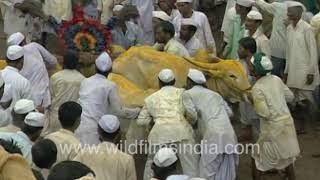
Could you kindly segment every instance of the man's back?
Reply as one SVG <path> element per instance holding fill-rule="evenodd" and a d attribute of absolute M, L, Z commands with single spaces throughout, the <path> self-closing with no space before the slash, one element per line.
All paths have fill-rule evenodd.
<path fill-rule="evenodd" d="M 294 96 L 287 86 L 283 83 L 281 79 L 276 76 L 272 75 L 268 75 L 259 79 L 253 87 L 252 91 L 253 95 L 257 97 L 264 96 L 267 102 L 268 108 L 270 113 L 268 117 L 267 118 L 272 120 L 276 120 L 278 117 L 287 116 L 291 116 L 290 112 L 287 106 L 287 101 L 289 102 L 293 100 Z"/>
<path fill-rule="evenodd" d="M 31 86 L 29 81 L 20 74 L 16 68 L 9 66 L 8 66 L 0 72 L 2 72 L 2 74 L 3 78 L 6 84 L 10 84 L 12 86 L 14 94 L 14 97 L 17 98 L 14 102 L 21 99 L 30 99 L 32 98 L 31 91 Z"/>
<path fill-rule="evenodd" d="M 52 97 L 51 110 L 53 110 L 57 113 L 59 108 L 64 102 L 70 101 L 74 101 L 76 102 L 79 98 L 79 92 L 81 83 L 85 78 L 81 73 L 76 70 L 73 70 L 65 69 L 61 71 L 54 74 L 50 79 L 50 92 Z"/>
<path fill-rule="evenodd" d="M 138 119 L 138 124 L 149 124 L 151 120 L 155 123 L 149 135 L 149 140 L 153 143 L 167 143 L 171 141 L 174 142 L 179 141 L 185 139 L 192 139 L 193 132 L 191 127 L 185 119 L 184 114 L 185 110 L 182 103 L 182 94 L 184 90 L 171 86 L 167 86 L 162 88 L 158 91 L 145 99 L 145 107 L 141 112 Z"/>
<path fill-rule="evenodd" d="M 136 175 L 135 166 L 134 162 L 133 157 L 118 150 L 116 145 L 111 143 L 105 142 L 100 144 L 96 147 L 98 151 L 96 152 L 91 150 L 95 147 L 87 147 L 78 154 L 74 160 L 83 163 L 89 167 L 95 172 L 97 180 L 136 180 Z"/>
<path fill-rule="evenodd" d="M 79 101 L 83 109 L 82 117 L 83 116 L 97 122 L 104 114 L 106 114 L 110 107 L 108 106 L 113 102 L 109 102 L 109 97 L 111 90 L 112 90 L 117 87 L 114 83 L 106 79 L 103 75 L 97 74 L 86 79 L 81 83 L 79 95 Z"/>
<path fill-rule="evenodd" d="M 49 139 L 53 141 L 55 143 L 57 150 L 57 157 L 56 164 L 63 161 L 69 160 L 73 160 L 73 159 L 78 153 L 80 149 L 80 141 L 75 137 L 74 133 L 68 130 L 64 129 L 60 129 L 59 131 L 52 133 L 46 136 L 45 139 Z"/>
<path fill-rule="evenodd" d="M 50 86 L 49 86 L 51 97 L 51 105 L 49 109 L 46 113 L 46 119 L 43 131 L 43 135 L 45 135 L 56 131 L 60 129 L 61 127 L 58 117 L 58 112 L 59 108 L 62 104 L 66 102 L 71 101 L 77 102 L 79 98 L 79 94 L 80 86 L 81 83 L 85 78 L 81 73 L 76 70 L 71 70 L 65 69 L 54 74 L 50 79 Z"/>
<path fill-rule="evenodd" d="M 196 86 L 191 89 L 186 91 L 183 95 L 183 102 L 186 108 L 187 112 L 192 112 L 199 122 L 199 127 L 200 131 L 204 134 L 208 130 L 209 130 L 213 127 L 216 129 L 226 130 L 227 131 L 228 129 L 233 131 L 233 129 L 228 115 L 233 113 L 224 100 L 219 94 L 201 86 Z"/>
<path fill-rule="evenodd" d="M 40 44 L 32 42 L 24 46 L 24 62 L 23 67 L 19 73 L 27 79 L 28 79 L 31 85 L 32 91 L 33 96 L 35 100 L 35 104 L 38 106 L 39 105 L 46 107 L 50 105 L 50 95 L 48 87 L 49 85 L 49 77 L 46 66 L 47 64 L 50 68 L 50 65 L 53 66 L 57 63 L 57 59 L 51 54 L 43 47 Z"/>

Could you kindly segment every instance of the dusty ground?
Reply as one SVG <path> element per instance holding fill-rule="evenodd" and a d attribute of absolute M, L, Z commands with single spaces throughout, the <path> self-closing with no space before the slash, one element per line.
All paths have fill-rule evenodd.
<path fill-rule="evenodd" d="M 297 160 L 296 165 L 296 170 L 297 180 L 315 180 L 320 179 L 320 158 L 316 159 L 311 156 L 316 153 L 320 153 L 320 126 L 318 126 L 318 130 L 315 122 L 311 122 L 313 123 L 309 123 L 308 134 L 299 136 L 299 141 L 301 149 L 301 157 Z M 238 175 L 240 180 L 251 180 L 251 161 L 249 155 L 242 155 L 240 158 L 240 162 L 239 171 Z M 0 18 L 0 58 L 3 59 L 5 52 L 5 37 L 3 33 L 3 29 L 2 18 Z M 142 175 L 144 166 L 145 157 L 137 157 L 137 168 L 139 180 L 142 179 Z M 267 175 L 265 180 L 280 180 L 281 178 L 276 175 Z M 53 43 L 49 43 L 49 49 L 54 49 L 54 47 L 50 47 Z M 317 117 L 318 121 L 320 121 L 319 115 Z"/>

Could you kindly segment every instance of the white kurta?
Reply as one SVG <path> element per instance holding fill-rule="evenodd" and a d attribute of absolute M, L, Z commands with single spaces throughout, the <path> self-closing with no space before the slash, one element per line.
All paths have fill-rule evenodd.
<path fill-rule="evenodd" d="M 145 126 L 149 127 L 152 124 L 154 124 L 149 134 L 148 139 L 148 143 L 153 151 L 148 154 L 148 158 L 145 169 L 144 180 L 149 180 L 152 176 L 151 166 L 153 158 L 155 154 L 160 147 L 159 145 L 172 144 L 176 145 L 179 158 L 183 169 L 183 173 L 195 178 L 198 174 L 198 155 L 194 153 L 187 148 L 179 150 L 179 147 L 183 147 L 185 145 L 189 145 L 189 146 L 194 144 L 193 132 L 192 128 L 189 124 L 184 117 L 185 109 L 182 102 L 182 94 L 185 90 L 171 86 L 166 86 L 145 99 L 145 104 L 139 115 L 137 122 L 138 125 Z"/>
<path fill-rule="evenodd" d="M 234 148 L 227 149 L 227 145 L 235 146 L 237 143 L 237 139 L 229 118 L 232 113 L 232 111 L 220 95 L 208 89 L 201 86 L 195 86 L 183 94 L 183 103 L 190 119 L 197 121 L 199 127 L 199 131 L 203 141 L 206 144 L 210 147 L 210 145 L 216 145 L 217 151 L 213 153 L 209 153 L 209 147 L 206 151 L 202 151 L 207 153 L 202 153 L 200 161 L 200 177 L 212 180 L 234 180 L 236 177 L 236 173 L 238 157 L 235 153 Z M 219 162 L 215 160 L 219 158 Z"/>
<path fill-rule="evenodd" d="M 1 10 L 3 15 L 4 25 L 4 31 L 8 36 L 14 33 L 19 32 L 24 33 L 22 34 L 27 34 L 27 29 L 28 31 L 27 24 L 27 18 L 29 18 L 28 15 L 24 14 L 18 9 L 14 8 L 14 6 L 16 3 L 20 3 L 24 1 L 22 0 L 2 0 L 1 3 Z"/>
<path fill-rule="evenodd" d="M 320 12 L 314 16 L 311 20 L 310 24 L 313 29 L 314 33 L 316 36 L 317 45 L 318 49 L 318 56 L 320 52 Z"/>
<path fill-rule="evenodd" d="M 293 101 L 294 97 L 293 93 L 289 89 L 282 81 L 281 79 L 273 75 L 266 75 L 258 80 L 253 87 L 252 92 L 255 110 L 260 117 L 261 123 L 261 132 L 257 143 L 260 147 L 260 152 L 255 152 L 253 155 L 257 168 L 262 171 L 267 171 L 271 169 L 283 169 L 292 164 L 299 155 L 300 151 L 294 124 L 293 119 L 287 106 L 287 102 Z"/>
<path fill-rule="evenodd" d="M 58 72 L 53 75 L 50 79 L 50 86 L 49 86 L 51 97 L 51 105 L 47 111 L 46 112 L 46 119 L 42 134 L 45 135 L 59 130 L 61 127 L 60 123 L 58 119 L 58 112 L 59 108 L 62 104 L 66 102 L 71 101 L 77 102 L 79 98 L 79 94 L 80 86 L 81 83 L 85 78 L 81 73 L 76 70 L 73 70 L 65 69 L 63 70 Z"/>
<path fill-rule="evenodd" d="M 145 35 L 143 41 L 144 43 L 142 44 L 153 44 L 154 40 L 153 34 L 152 15 L 153 10 L 154 12 L 153 0 L 128 0 L 128 4 L 135 5 L 137 8 L 139 12 L 140 17 L 140 25 Z"/>
<path fill-rule="evenodd" d="M 28 44 L 24 46 L 25 53 L 24 54 L 24 62 L 22 70 L 21 69 L 20 74 L 30 81 L 31 87 L 32 95 L 34 99 L 35 106 L 41 106 L 46 108 L 51 104 L 49 88 L 49 77 L 46 66 L 51 67 L 49 66 L 54 66 L 58 63 L 56 57 L 49 52 L 41 45 L 33 42 Z"/>
<path fill-rule="evenodd" d="M 188 50 L 179 42 L 172 38 L 164 47 L 164 51 L 168 53 L 183 57 L 188 57 L 190 56 Z"/>
<path fill-rule="evenodd" d="M 113 13 L 112 11 L 114 4 L 113 0 L 97 0 L 97 10 L 100 11 L 101 11 L 101 19 L 100 19 L 102 24 L 107 24 L 108 20 L 112 17 Z"/>
<path fill-rule="evenodd" d="M 6 66 L 1 72 L 2 72 L 2 76 L 6 84 L 10 84 L 12 88 L 13 92 L 13 104 L 19 100 L 22 99 L 26 99 L 33 100 L 31 89 L 31 86 L 29 81 L 19 73 L 18 69 L 15 68 L 10 66 Z"/>
<path fill-rule="evenodd" d="M 285 74 L 288 74 L 287 84 L 289 88 L 294 88 L 304 90 L 309 90 L 313 91 L 320 82 L 318 64 L 318 58 L 317 45 L 314 33 L 310 25 L 304 21 L 300 20 L 295 28 L 290 24 L 287 29 L 287 48 L 286 53 L 287 53 L 286 57 L 287 61 L 285 70 Z M 308 74 L 314 75 L 314 82 L 310 85 L 306 84 Z"/>
<path fill-rule="evenodd" d="M 234 5 L 232 8 L 226 9 L 226 11 L 223 22 L 221 29 L 221 30 L 224 34 L 224 42 L 229 43 L 231 41 L 232 37 L 232 32 L 233 34 L 232 28 L 235 19 L 238 15 L 237 16 L 236 12 Z M 227 2 L 232 1 L 234 0 L 230 0 Z"/>
<path fill-rule="evenodd" d="M 105 76 L 98 74 L 96 74 L 86 79 L 81 83 L 79 95 L 79 102 L 82 107 L 81 123 L 79 127 L 76 132 L 77 137 L 80 139 L 82 144 L 98 144 L 100 143 L 98 134 L 97 130 L 98 126 L 98 122 L 103 115 L 108 114 L 113 114 L 121 118 L 133 119 L 136 118 L 139 112 L 139 109 L 133 109 L 127 108 L 122 106 L 120 98 L 118 94 L 118 90 L 116 84 L 111 81 L 107 80 Z"/>
<path fill-rule="evenodd" d="M 99 151 L 93 153 L 90 147 L 85 148 L 76 156 L 74 160 L 82 163 L 86 165 L 92 169 L 95 173 L 95 180 L 137 180 L 135 165 L 133 157 L 127 154 L 120 151 L 116 145 L 108 142 L 103 142 L 96 147 Z"/>
<path fill-rule="evenodd" d="M 72 1 L 70 0 L 45 0 L 45 1 L 42 8 L 44 12 L 46 15 L 50 15 L 56 18 L 59 22 L 63 20 L 66 21 L 67 21 L 71 20 L 73 16 L 72 7 Z"/>
<path fill-rule="evenodd" d="M 254 38 L 256 40 L 257 50 L 256 52 L 259 53 L 263 53 L 270 58 L 271 56 L 271 50 L 269 44 L 269 40 L 265 34 L 264 34 L 260 28 L 258 28 L 254 34 L 253 33 L 252 38 Z M 245 33 L 244 37 L 249 37 L 249 34 L 248 29 Z"/>
<path fill-rule="evenodd" d="M 180 38 L 180 41 L 188 51 L 191 57 L 194 57 L 199 49 L 204 49 L 204 46 L 203 45 L 196 36 L 193 36 L 189 41 L 185 42 L 183 42 Z"/>
<path fill-rule="evenodd" d="M 79 148 L 80 146 L 81 145 L 79 140 L 75 137 L 74 133 L 68 130 L 64 129 L 60 129 L 59 131 L 52 133 L 45 137 L 45 139 L 49 139 L 53 141 L 55 143 L 57 150 L 57 159 L 55 163 L 56 164 L 57 164 L 63 161 L 71 161 L 74 159 L 81 149 Z"/>
<path fill-rule="evenodd" d="M 215 41 L 212 34 L 211 27 L 208 20 L 207 16 L 203 13 L 198 11 L 193 11 L 193 13 L 191 17 L 196 24 L 198 29 L 196 33 L 196 36 L 200 41 L 206 49 L 211 48 L 213 48 L 213 51 L 216 52 L 216 48 Z M 183 18 L 181 14 L 179 14 L 173 21 L 174 26 L 175 24 L 175 29 L 177 34 L 180 34 L 181 22 L 181 21 Z"/>
<path fill-rule="evenodd" d="M 284 1 L 283 3 L 278 2 L 274 2 L 270 4 L 266 2 L 263 0 L 256 0 L 256 5 L 264 11 L 265 11 L 271 14 L 277 18 L 273 18 L 272 27 L 273 25 L 270 41 L 271 55 L 278 58 L 285 59 L 286 57 L 286 44 L 287 40 L 286 31 L 286 27 L 283 22 L 287 19 L 287 5 Z"/>

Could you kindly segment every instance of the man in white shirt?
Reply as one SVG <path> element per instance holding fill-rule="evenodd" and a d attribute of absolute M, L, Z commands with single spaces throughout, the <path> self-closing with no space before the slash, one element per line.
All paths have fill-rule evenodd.
<path fill-rule="evenodd" d="M 186 19 L 182 19 L 181 26 L 181 28 L 179 38 L 180 41 L 185 47 L 188 51 L 191 57 L 194 57 L 199 49 L 204 49 L 203 45 L 195 35 L 195 34 L 197 30 L 197 26 L 195 22 L 190 18 Z"/>
<path fill-rule="evenodd" d="M 236 15 L 232 19 L 232 23 L 230 23 L 231 26 L 229 27 L 230 31 L 226 32 L 224 32 L 226 36 L 224 40 L 225 40 L 224 50 L 223 54 L 224 58 L 233 59 L 238 59 L 238 53 L 237 55 L 238 47 L 238 41 L 242 38 L 244 37 L 245 29 L 245 21 L 247 17 L 247 14 L 251 11 L 253 3 L 253 1 L 251 0 L 237 0 L 236 3 L 234 10 L 235 8 Z M 230 9 L 231 13 L 232 12 L 231 10 L 233 9 Z"/>
<path fill-rule="evenodd" d="M 206 88 L 206 79 L 203 73 L 195 69 L 190 69 L 188 74 L 187 83 L 187 91 L 184 92 L 183 97 L 183 103 L 186 109 L 187 119 L 195 124 L 198 129 L 200 139 L 202 144 L 206 145 L 202 151 L 199 169 L 201 178 L 220 180 L 235 180 L 237 167 L 239 160 L 234 147 L 237 145 L 237 139 L 229 118 L 233 114 L 231 109 L 219 94 Z M 212 145 L 216 145 L 217 148 L 215 152 L 211 152 Z"/>
<path fill-rule="evenodd" d="M 257 7 L 261 8 L 262 10 L 267 12 L 271 14 L 277 18 L 273 18 L 272 27 L 272 31 L 270 40 L 271 58 L 272 61 L 274 66 L 272 73 L 273 74 L 283 78 L 286 61 L 286 46 L 287 38 L 286 33 L 287 33 L 285 24 L 284 23 L 287 18 L 287 3 L 285 2 L 278 2 L 268 3 L 263 0 L 256 0 L 255 2 Z"/>
<path fill-rule="evenodd" d="M 34 42 L 27 44 L 25 37 L 22 33 L 18 32 L 11 35 L 7 40 L 7 45 L 9 46 L 16 45 L 23 46 L 24 50 L 24 60 L 23 67 L 19 73 L 27 79 L 28 79 L 31 85 L 31 89 L 32 97 L 34 98 L 35 104 L 38 107 L 47 108 L 51 103 L 49 87 L 49 77 L 47 69 L 53 67 L 58 63 L 56 57 L 54 56 L 42 46 L 39 44 Z"/>
<path fill-rule="evenodd" d="M 17 143 L 21 150 L 24 158 L 28 161 L 29 165 L 33 165 L 31 150 L 33 144 L 39 137 L 44 124 L 44 118 L 45 118 L 44 114 L 36 112 L 30 112 L 25 118 L 22 127 L 21 131 L 16 132 L 0 132 L 0 139 L 8 140 L 12 140 Z"/>
<path fill-rule="evenodd" d="M 137 180 L 136 174 L 135 165 L 133 157 L 120 151 L 117 146 L 121 137 L 120 122 L 116 116 L 110 115 L 105 115 L 101 117 L 98 123 L 98 131 L 100 138 L 102 142 L 96 147 L 98 151 L 93 153 L 90 147 L 85 148 L 81 150 L 77 156 L 75 157 L 74 161 L 78 161 L 88 166 L 94 171 L 96 176 L 96 180 Z"/>
<path fill-rule="evenodd" d="M 257 139 L 259 134 L 259 118 L 256 113 L 251 103 L 245 102 L 246 101 L 242 101 L 239 103 L 240 121 L 244 127 L 242 128 L 243 132 L 244 133 L 237 137 L 239 137 L 239 141 L 248 140 L 252 140 L 252 142 L 256 142 Z M 257 47 L 256 42 L 253 38 L 249 37 L 244 37 L 246 38 L 242 38 L 239 42 L 239 45 L 238 54 L 240 62 L 246 71 L 247 76 L 249 81 L 252 86 L 255 82 L 255 78 L 251 75 L 250 76 L 250 71 L 253 67 L 251 61 L 250 61 L 256 52 Z"/>
<path fill-rule="evenodd" d="M 188 175 L 191 177 L 197 177 L 198 173 L 198 155 L 185 146 L 193 147 L 194 143 L 194 134 L 191 126 L 184 117 L 185 109 L 182 103 L 182 94 L 184 90 L 174 87 L 175 81 L 174 73 L 169 69 L 164 69 L 158 74 L 159 82 L 159 86 L 161 89 L 145 99 L 145 104 L 137 120 L 137 124 L 141 126 L 151 127 L 151 129 L 148 138 L 148 143 L 153 152 L 149 152 L 144 174 L 144 180 L 149 180 L 152 176 L 151 168 L 152 160 L 155 154 L 154 153 L 158 151 L 161 145 L 177 145 L 178 149 L 177 150 L 182 167 L 183 173 Z"/>
<path fill-rule="evenodd" d="M 271 52 L 269 44 L 269 40 L 265 34 L 263 33 L 261 23 L 262 25 L 263 18 L 261 13 L 255 10 L 251 10 L 247 15 L 246 22 L 245 20 L 245 25 L 246 29 L 244 37 L 250 37 L 254 38 L 256 42 L 257 48 L 256 52 L 259 53 L 263 53 L 267 55 L 269 57 L 271 57 Z"/>
<path fill-rule="evenodd" d="M 261 131 L 257 143 L 260 148 L 253 150 L 252 158 L 254 158 L 253 171 L 253 179 L 262 179 L 262 173 L 274 169 L 281 170 L 285 169 L 289 180 L 295 180 L 294 163 L 297 157 L 299 157 L 300 151 L 299 145 L 296 134 L 294 122 L 286 102 L 294 101 L 294 95 L 286 85 L 282 81 L 279 77 L 270 74 L 273 66 L 271 60 L 267 57 L 257 53 L 251 60 L 254 67 L 250 73 L 256 77 L 257 81 L 252 89 L 252 96 L 255 109 L 260 118 L 261 124 Z"/>
<path fill-rule="evenodd" d="M 59 109 L 59 120 L 62 127 L 59 131 L 50 134 L 45 137 L 45 139 L 49 139 L 49 140 L 53 141 L 56 146 L 57 150 L 57 155 L 55 163 L 56 164 L 63 161 L 73 160 L 76 156 L 80 150 L 79 148 L 81 144 L 80 143 L 80 142 L 76 137 L 74 133 L 77 128 L 79 127 L 80 121 L 80 117 L 82 112 L 82 108 L 79 104 L 75 102 L 70 101 L 61 105 Z M 70 150 L 66 152 L 66 148 L 70 148 Z"/>
<path fill-rule="evenodd" d="M 81 83 L 85 78 L 77 69 L 79 62 L 79 53 L 72 51 L 67 51 L 63 58 L 63 70 L 56 73 L 50 78 L 49 88 L 51 96 L 51 103 L 50 107 L 46 110 L 46 120 L 42 135 L 43 136 L 59 130 L 61 127 L 58 117 L 58 111 L 61 105 L 66 102 L 70 101 L 74 101 L 74 102 L 78 101 L 79 97 L 79 92 Z"/>
<path fill-rule="evenodd" d="M 169 1 L 172 1 L 170 0 L 158 0 L 158 5 L 161 11 L 165 12 L 170 18 L 170 20 L 168 21 L 172 22 L 174 18 L 180 14 L 178 10 L 176 9 L 174 9 L 174 8 Z"/>
<path fill-rule="evenodd" d="M 6 84 L 5 83 L 2 77 L 1 72 L 0 75 L 0 118 L 1 116 L 0 123 L 0 127 L 2 127 L 7 125 L 11 122 L 12 116 L 11 118 L 12 102 L 12 97 L 11 86 Z"/>
<path fill-rule="evenodd" d="M 23 68 L 25 51 L 23 47 L 16 45 L 12 45 L 14 46 L 10 46 L 7 50 L 7 60 L 6 58 L 7 65 L 1 72 L 5 83 L 11 85 L 13 93 L 13 98 L 14 96 L 13 103 L 14 103 L 21 99 L 32 99 L 31 85 L 29 81 L 18 72 Z"/>
<path fill-rule="evenodd" d="M 299 133 L 305 133 L 305 121 L 310 118 L 309 115 L 310 113 L 305 112 L 310 112 L 314 104 L 313 92 L 320 82 L 318 64 L 318 58 L 317 45 L 314 33 L 311 27 L 308 23 L 301 19 L 303 11 L 303 5 L 300 3 L 291 1 L 293 2 L 288 3 L 288 17 L 290 24 L 287 28 L 287 42 L 286 57 L 287 61 L 285 71 L 285 81 L 287 85 L 293 92 L 295 96 L 296 112 L 299 117 L 296 119 L 301 119 L 300 123 L 300 127 L 298 130 Z"/>
<path fill-rule="evenodd" d="M 118 90 L 116 84 L 111 81 L 107 80 L 106 76 L 112 71 L 112 61 L 108 54 L 104 51 L 97 59 L 95 63 L 97 73 L 89 78 L 86 79 L 81 83 L 79 95 L 79 102 L 83 108 L 83 112 L 81 116 L 81 123 L 79 127 L 76 132 L 77 137 L 80 139 L 82 144 L 96 145 L 100 143 L 99 136 L 97 132 L 98 122 L 102 116 L 108 113 L 117 115 L 119 117 L 129 119 L 133 119 L 137 117 L 140 111 L 140 108 L 127 108 L 122 106 L 120 98 L 118 94 Z"/>
<path fill-rule="evenodd" d="M 154 11 L 153 0 L 128 0 L 128 4 L 136 6 L 138 10 L 140 15 L 139 18 L 139 26 L 142 28 L 144 36 L 143 37 L 143 45 L 149 44 L 149 45 L 153 44 L 154 41 L 153 36 L 152 17 L 152 12 Z"/>
<path fill-rule="evenodd" d="M 138 24 L 137 23 L 137 18 L 139 18 L 139 14 L 138 10 L 135 6 L 129 5 L 125 5 L 120 12 L 118 18 L 116 25 L 112 31 L 111 30 L 112 36 L 112 43 L 118 45 L 122 46 L 124 49 L 128 49 L 133 46 L 138 45 L 143 45 L 143 41 L 144 35 L 142 30 Z"/>
<path fill-rule="evenodd" d="M 160 23 L 160 24 L 156 29 L 155 36 L 157 44 L 163 44 L 164 46 L 163 51 L 168 53 L 183 57 L 188 57 L 190 56 L 188 51 L 181 43 L 174 39 L 175 32 L 173 24 L 172 24 L 169 22 L 164 21 Z"/>
<path fill-rule="evenodd" d="M 198 31 L 197 29 L 196 37 L 198 38 L 205 48 L 212 52 L 216 53 L 216 48 L 215 41 L 213 37 L 210 25 L 207 16 L 203 13 L 198 11 L 194 11 L 192 8 L 192 0 L 177 0 L 177 1 L 176 5 L 180 13 L 173 21 L 173 23 L 175 26 L 176 33 L 179 34 L 180 32 L 181 24 L 181 20 L 184 18 L 189 18 L 193 19 L 193 21 L 197 23 Z"/>

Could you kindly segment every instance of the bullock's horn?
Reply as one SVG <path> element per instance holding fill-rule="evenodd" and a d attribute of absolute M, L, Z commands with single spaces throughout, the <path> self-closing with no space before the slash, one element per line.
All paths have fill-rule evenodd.
<path fill-rule="evenodd" d="M 216 67 L 215 63 L 204 63 L 193 60 L 195 59 L 189 58 L 184 58 L 192 64 L 200 68 L 207 69 L 211 69 L 209 70 L 216 69 Z"/>

